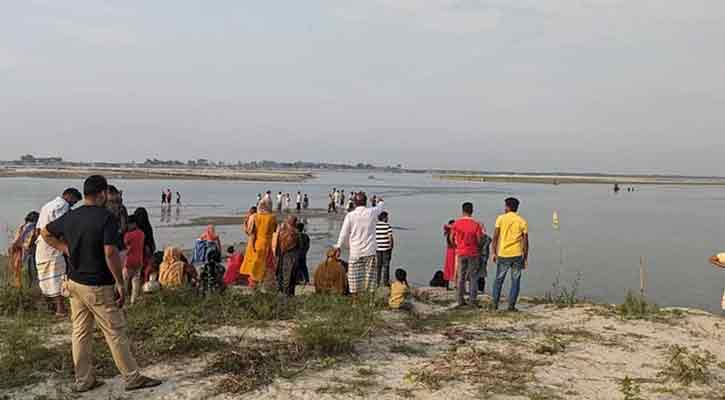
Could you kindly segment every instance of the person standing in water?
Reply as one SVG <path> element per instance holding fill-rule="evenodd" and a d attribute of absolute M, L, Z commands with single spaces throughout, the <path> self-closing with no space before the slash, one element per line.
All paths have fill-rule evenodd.
<path fill-rule="evenodd" d="M 296 209 L 297 213 L 300 213 L 302 209 L 302 195 L 300 191 L 298 191 L 296 195 Z"/>
<path fill-rule="evenodd" d="M 162 191 L 161 196 L 161 202 L 162 206 L 166 204 L 167 200 L 166 193 L 163 189 Z"/>
<path fill-rule="evenodd" d="M 511 286 L 508 301 L 508 311 L 517 311 L 515 306 L 518 298 L 522 271 L 527 267 L 529 250 L 528 222 L 518 214 L 520 202 L 517 198 L 505 198 L 505 213 L 499 216 L 496 221 L 496 228 L 492 244 L 493 250 L 493 260 L 497 265 L 496 276 L 492 296 L 492 309 L 497 310 L 504 281 L 508 272 L 511 271 Z"/>
<path fill-rule="evenodd" d="M 181 205 L 181 197 L 180 192 L 177 191 L 176 194 L 176 205 L 179 206 Z"/>
<path fill-rule="evenodd" d="M 303 200 L 303 209 L 305 209 L 305 210 L 309 208 L 309 198 L 307 194 L 305 194 Z"/>

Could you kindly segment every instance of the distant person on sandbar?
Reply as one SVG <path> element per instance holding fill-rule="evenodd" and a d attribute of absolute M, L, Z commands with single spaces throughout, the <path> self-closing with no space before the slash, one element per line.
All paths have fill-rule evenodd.
<path fill-rule="evenodd" d="M 279 192 L 277 195 L 276 199 L 277 201 L 277 212 L 282 212 L 283 204 L 283 200 L 284 196 L 282 192 Z"/>
<path fill-rule="evenodd" d="M 176 194 L 176 205 L 179 206 L 181 205 L 181 197 L 180 192 L 177 191 Z"/>
<path fill-rule="evenodd" d="M 362 192 L 355 195 L 353 200 L 356 208 L 346 215 L 341 229 L 338 241 L 335 248 L 339 249 L 346 245 L 349 249 L 348 287 L 353 297 L 361 292 L 375 290 L 377 277 L 377 256 L 376 227 L 379 215 L 383 212 L 384 203 L 381 199 L 376 207 L 367 207 L 367 196 Z"/>
<path fill-rule="evenodd" d="M 162 206 L 166 204 L 167 202 L 166 192 L 163 190 L 162 189 L 161 198 L 161 202 Z"/>
<path fill-rule="evenodd" d="M 508 311 L 517 311 L 516 305 L 520 289 L 520 283 L 522 272 L 528 265 L 529 246 L 528 225 L 527 221 L 518 214 L 520 201 L 513 197 L 505 199 L 505 213 L 499 216 L 496 221 L 494 237 L 492 242 L 493 260 L 497 265 L 496 274 L 492 295 L 492 309 L 497 311 L 504 281 L 508 272 L 511 271 L 511 285 L 508 300 Z"/>
<path fill-rule="evenodd" d="M 473 203 L 467 202 L 462 204 L 462 216 L 454 222 L 451 228 L 455 248 L 457 269 L 457 296 L 458 306 L 465 306 L 464 293 L 466 290 L 466 282 L 468 282 L 469 301 L 468 305 L 477 306 L 478 282 L 481 261 L 480 252 L 480 243 L 483 239 L 485 232 L 484 226 L 473 218 Z"/>
<path fill-rule="evenodd" d="M 309 204 L 309 199 L 308 194 L 305 194 L 303 200 L 303 209 L 307 210 L 309 208 L 310 202 Z"/>
<path fill-rule="evenodd" d="M 254 215 L 253 226 L 248 227 L 249 242 L 242 266 L 240 274 L 249 276 L 249 283 L 250 287 L 255 287 L 265 281 L 265 276 L 270 269 L 273 274 L 274 268 L 272 260 L 272 239 L 277 227 L 277 221 L 276 217 L 272 212 L 271 203 L 267 201 L 261 201 L 258 212 Z"/>
<path fill-rule="evenodd" d="M 298 191 L 296 197 L 296 209 L 297 213 L 300 213 L 302 209 L 302 195 L 300 191 Z"/>
<path fill-rule="evenodd" d="M 340 191 L 340 195 L 339 204 L 342 209 L 345 205 L 345 191 L 343 190 Z"/>

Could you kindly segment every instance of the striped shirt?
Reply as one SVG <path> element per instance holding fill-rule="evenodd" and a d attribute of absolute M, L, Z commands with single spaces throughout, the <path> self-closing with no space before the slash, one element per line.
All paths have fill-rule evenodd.
<path fill-rule="evenodd" d="M 391 250 L 391 240 L 393 231 L 390 225 L 386 222 L 379 221 L 376 226 L 376 235 L 377 251 L 387 251 Z"/>

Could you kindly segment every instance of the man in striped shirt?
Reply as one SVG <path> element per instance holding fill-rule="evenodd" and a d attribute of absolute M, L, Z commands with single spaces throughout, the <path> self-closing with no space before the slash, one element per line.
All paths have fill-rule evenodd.
<path fill-rule="evenodd" d="M 377 260 L 377 285 L 380 286 L 381 281 L 386 286 L 390 286 L 390 266 L 393 247 L 394 246 L 393 233 L 392 229 L 388 222 L 388 213 L 383 211 L 378 217 L 376 228 Z"/>

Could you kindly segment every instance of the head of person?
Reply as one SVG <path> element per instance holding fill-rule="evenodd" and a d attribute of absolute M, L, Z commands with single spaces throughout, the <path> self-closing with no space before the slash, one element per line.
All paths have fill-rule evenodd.
<path fill-rule="evenodd" d="M 285 221 L 288 226 L 292 228 L 296 229 L 298 220 L 296 216 L 292 215 L 291 215 L 287 217 Z"/>
<path fill-rule="evenodd" d="M 267 193 L 265 194 L 271 194 L 271 191 L 269 190 L 265 192 Z"/>
<path fill-rule="evenodd" d="M 268 213 L 272 211 L 272 206 L 270 201 L 268 200 L 264 200 L 259 204 L 258 209 L 258 211 L 264 213 Z"/>
<path fill-rule="evenodd" d="M 474 215 L 473 214 L 473 204 L 470 202 L 464 202 L 462 206 L 462 211 L 463 215 L 468 216 Z"/>
<path fill-rule="evenodd" d="M 248 213 L 249 215 L 256 214 L 258 210 L 256 206 L 252 206 L 252 208 L 251 206 Z"/>
<path fill-rule="evenodd" d="M 399 268 L 395 270 L 395 277 L 398 282 L 403 283 L 407 285 L 407 272 L 403 269 Z"/>
<path fill-rule="evenodd" d="M 137 225 L 140 229 L 145 230 L 151 226 L 147 210 L 143 207 L 139 207 L 134 211 L 133 215 L 135 219 Z"/>
<path fill-rule="evenodd" d="M 305 228 L 305 224 L 301 222 L 298 222 L 296 226 L 297 230 L 301 233 L 304 232 Z"/>
<path fill-rule="evenodd" d="M 163 263 L 169 264 L 169 265 L 175 262 L 183 261 L 183 254 L 180 248 L 171 246 L 169 246 L 164 250 L 163 257 Z"/>
<path fill-rule="evenodd" d="M 82 200 L 82 196 L 79 190 L 75 188 L 67 188 L 62 194 L 62 198 L 72 207 L 77 203 Z"/>
<path fill-rule="evenodd" d="M 108 183 L 106 178 L 100 175 L 92 175 L 85 180 L 83 188 L 83 194 L 87 203 L 102 207 L 106 206 L 108 199 Z"/>
<path fill-rule="evenodd" d="M 39 218 L 39 213 L 35 211 L 31 211 L 31 212 L 27 214 L 24 220 L 25 223 L 37 223 L 37 222 Z"/>
<path fill-rule="evenodd" d="M 365 207 L 367 204 L 367 197 L 365 193 L 364 192 L 360 192 L 355 195 L 353 199 L 353 205 L 356 207 Z"/>
<path fill-rule="evenodd" d="M 127 221 L 128 231 L 133 231 L 137 229 L 138 229 L 138 225 L 136 216 L 134 215 L 132 215 L 128 217 Z"/>
<path fill-rule="evenodd" d="M 517 212 L 520 204 L 519 200 L 515 198 L 511 197 L 505 199 L 505 211 L 508 212 Z"/>
<path fill-rule="evenodd" d="M 232 255 L 235 251 L 235 250 L 234 246 L 228 246 L 227 249 L 227 254 Z"/>
<path fill-rule="evenodd" d="M 380 213 L 378 217 L 378 220 L 382 222 L 388 222 L 389 215 L 388 214 L 386 211 L 384 211 Z"/>
<path fill-rule="evenodd" d="M 152 265 L 157 269 L 163 261 L 164 259 L 164 252 L 160 251 L 157 251 L 153 253 L 152 258 Z"/>

